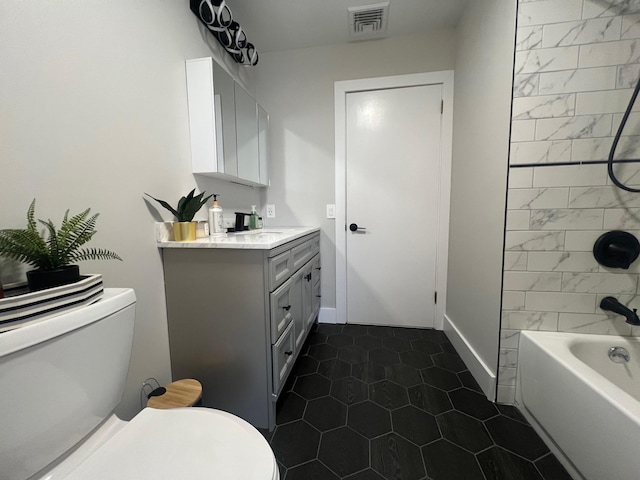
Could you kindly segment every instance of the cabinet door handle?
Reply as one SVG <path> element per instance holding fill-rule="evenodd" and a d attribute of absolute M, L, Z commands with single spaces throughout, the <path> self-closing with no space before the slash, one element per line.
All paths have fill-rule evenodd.
<path fill-rule="evenodd" d="M 304 277 L 307 281 L 310 281 L 312 277 L 312 274 L 310 273 L 308 274 Z"/>
<path fill-rule="evenodd" d="M 316 267 L 316 270 L 321 270 L 321 267 Z"/>
<path fill-rule="evenodd" d="M 287 356 L 291 356 L 293 353 L 293 351 L 286 351 L 283 353 Z"/>
<path fill-rule="evenodd" d="M 287 306 L 282 307 L 285 311 L 289 311 L 291 309 L 291 305 L 287 305 Z"/>
<path fill-rule="evenodd" d="M 316 298 L 321 298 L 321 295 L 316 295 Z"/>

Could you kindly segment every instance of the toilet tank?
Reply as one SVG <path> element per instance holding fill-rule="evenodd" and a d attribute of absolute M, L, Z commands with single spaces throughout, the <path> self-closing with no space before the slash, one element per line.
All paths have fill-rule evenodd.
<path fill-rule="evenodd" d="M 135 312 L 135 295 L 133 289 L 104 289 L 103 297 L 94 304 L 0 334 L 0 480 L 24 480 L 46 467 L 72 448 L 109 416 L 121 400 L 128 369 L 133 336 Z"/>

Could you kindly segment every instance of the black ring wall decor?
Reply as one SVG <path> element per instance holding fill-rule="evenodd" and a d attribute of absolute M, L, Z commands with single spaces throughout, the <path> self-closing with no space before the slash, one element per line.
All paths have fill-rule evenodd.
<path fill-rule="evenodd" d="M 248 42 L 247 38 L 239 23 L 233 20 L 231 11 L 225 0 L 190 0 L 190 9 L 215 37 L 222 46 L 231 56 L 235 62 L 245 66 L 255 66 L 258 62 L 258 53 L 252 43 Z"/>

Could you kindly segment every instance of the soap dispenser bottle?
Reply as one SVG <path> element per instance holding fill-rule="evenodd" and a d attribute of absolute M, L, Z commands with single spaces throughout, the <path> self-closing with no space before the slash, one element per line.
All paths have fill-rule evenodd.
<path fill-rule="evenodd" d="M 226 233 L 226 229 L 224 228 L 223 213 L 223 209 L 219 204 L 217 200 L 218 194 L 213 194 L 214 199 L 211 207 L 208 212 L 208 216 L 209 228 L 210 236 L 222 236 Z"/>
<path fill-rule="evenodd" d="M 249 219 L 249 228 L 250 230 L 254 230 L 258 228 L 258 215 L 256 209 L 256 205 L 252 205 L 251 208 L 251 213 Z"/>

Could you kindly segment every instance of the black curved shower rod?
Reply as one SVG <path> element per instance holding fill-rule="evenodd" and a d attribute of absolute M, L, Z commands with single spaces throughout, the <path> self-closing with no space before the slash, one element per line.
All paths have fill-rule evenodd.
<path fill-rule="evenodd" d="M 640 78 L 639 78 L 630 100 L 613 141 L 607 162 L 608 175 L 612 182 L 618 187 L 623 190 L 636 193 L 640 193 L 640 189 L 629 187 L 616 178 L 613 169 L 614 158 L 615 152 L 623 130 L 626 124 L 640 90 Z M 620 162 L 619 160 L 615 162 Z"/>

